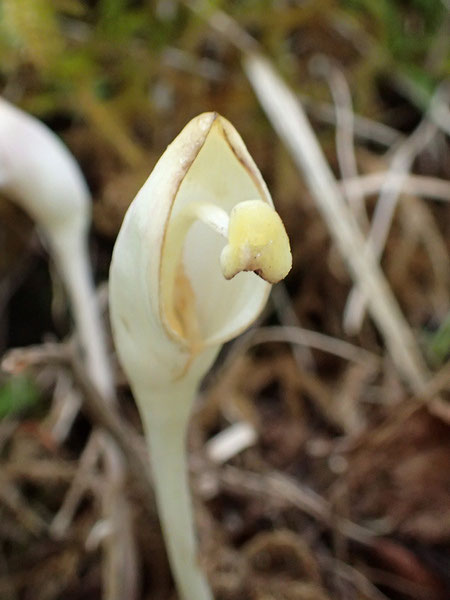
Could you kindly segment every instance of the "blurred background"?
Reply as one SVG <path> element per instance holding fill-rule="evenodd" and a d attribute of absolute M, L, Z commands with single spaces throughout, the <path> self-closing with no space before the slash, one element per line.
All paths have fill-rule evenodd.
<path fill-rule="evenodd" d="M 290 236 L 294 267 L 284 283 L 275 288 L 266 312 L 253 331 L 225 348 L 203 389 L 190 432 L 190 462 L 203 564 L 218 600 L 445 600 L 450 594 L 449 348 L 450 132 L 450 5 L 447 0 L 265 0 L 178 2 L 174 0 L 0 0 L 0 90 L 4 98 L 45 122 L 66 144 L 81 166 L 94 201 L 90 248 L 100 302 L 107 318 L 106 284 L 112 249 L 126 209 L 166 147 L 192 117 L 204 111 L 217 110 L 236 126 L 264 177 Z M 116 371 L 120 407 L 113 424 L 94 406 L 80 371 L 56 362 L 57 347 L 68 351 L 73 327 L 63 286 L 31 220 L 0 191 L 0 351 L 6 357 L 11 349 L 33 346 L 35 354 L 22 354 L 30 370 L 0 374 L 0 598 L 7 600 L 176 599 L 154 506 L 129 463 L 142 446 L 141 423 L 122 372 Z M 242 64 L 255 52 L 267 57 L 267 69 L 277 73 L 306 114 L 337 183 L 336 192 L 352 219 L 352 228 L 368 236 L 372 217 L 385 223 L 386 241 L 378 237 L 383 275 L 400 308 L 394 318 L 421 364 L 419 382 L 400 368 L 387 329 L 363 314 L 361 326 L 347 300 L 359 276 L 339 236 L 339 224 L 330 224 L 304 161 L 309 149 L 300 134 L 300 158 L 257 93 Z M 128 435 L 135 446 L 125 454 L 128 478 L 115 489 L 101 461 L 86 459 L 86 440 L 101 426 L 118 438 Z M 104 504 L 112 489 L 124 498 L 131 516 L 127 560 L 111 569 L 107 547 L 119 543 L 104 517 Z M 83 406 L 72 420 L 65 421 L 61 406 Z M 114 594 L 114 577 L 130 586 L 120 597 Z M 279 111 L 280 89 L 265 95 Z M 379 295 L 381 308 L 389 298 Z"/>

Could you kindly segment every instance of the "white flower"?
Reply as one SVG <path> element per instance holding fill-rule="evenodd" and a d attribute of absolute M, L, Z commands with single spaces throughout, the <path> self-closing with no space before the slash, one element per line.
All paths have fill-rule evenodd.
<path fill-rule="evenodd" d="M 266 303 L 271 284 L 282 279 L 291 268 L 291 255 L 287 236 L 261 175 L 237 132 L 227 120 L 215 113 L 205 113 L 192 120 L 166 150 L 128 210 L 115 246 L 110 273 L 110 312 L 117 351 L 134 393 L 142 418 L 150 450 L 158 506 L 175 579 L 183 600 L 208 600 L 213 596 L 197 564 L 195 538 L 185 462 L 185 432 L 191 408 L 201 379 L 210 366 L 222 344 L 245 330 L 258 316 Z"/>
<path fill-rule="evenodd" d="M 246 329 L 258 316 L 266 303 L 270 289 L 269 283 L 248 270 L 255 270 L 272 282 L 283 278 L 290 269 L 291 259 L 288 240 L 261 175 L 234 127 L 225 119 L 215 113 L 205 113 L 192 120 L 168 148 L 129 208 L 115 246 L 110 276 L 112 322 L 120 358 L 133 386 L 142 380 L 145 386 L 159 387 L 178 379 L 187 368 L 196 370 L 196 361 L 206 353 L 211 357 L 221 345 Z M 229 245 L 225 237 L 229 226 Z"/>

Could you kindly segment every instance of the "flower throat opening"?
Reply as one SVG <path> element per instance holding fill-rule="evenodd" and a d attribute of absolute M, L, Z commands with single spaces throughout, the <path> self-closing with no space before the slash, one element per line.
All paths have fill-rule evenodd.
<path fill-rule="evenodd" d="M 192 346 L 201 346 L 201 337 L 195 305 L 195 295 L 189 280 L 185 273 L 182 257 L 185 238 L 192 225 L 199 220 L 228 241 L 220 255 L 220 268 L 225 279 L 229 280 L 242 271 L 251 271 L 272 285 L 283 279 L 291 269 L 292 259 L 289 242 L 284 226 L 278 214 L 270 204 L 261 200 L 246 200 L 235 205 L 229 215 L 225 210 L 213 204 L 205 202 L 189 202 L 169 223 L 166 238 L 161 269 L 162 309 L 167 324 L 177 337 L 187 342 Z"/>

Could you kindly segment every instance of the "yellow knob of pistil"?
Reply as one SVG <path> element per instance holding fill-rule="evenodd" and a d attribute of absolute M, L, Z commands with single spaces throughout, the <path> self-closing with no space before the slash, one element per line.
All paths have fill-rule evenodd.
<path fill-rule="evenodd" d="M 265 280 L 272 284 L 276 283 L 285 278 L 292 266 L 292 258 L 289 241 L 283 224 L 278 214 L 271 205 L 260 200 L 248 200 L 235 205 L 231 212 L 228 230 L 228 244 L 223 250 L 220 257 L 222 273 L 226 279 L 231 279 L 238 273 L 242 271 L 252 271 Z"/>

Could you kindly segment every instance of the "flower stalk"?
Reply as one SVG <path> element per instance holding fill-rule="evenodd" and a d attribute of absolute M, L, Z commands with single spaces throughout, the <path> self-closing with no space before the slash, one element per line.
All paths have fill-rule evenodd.
<path fill-rule="evenodd" d="M 141 410 L 145 435 L 151 461 L 157 507 L 170 564 L 181 598 L 188 600 L 209 600 L 213 597 L 205 576 L 199 565 L 196 534 L 195 530 L 191 495 L 189 485 L 186 449 L 186 439 L 190 413 L 197 393 L 198 382 L 183 380 L 162 390 L 160 398 L 154 390 L 147 390 L 148 410 Z M 154 406 L 156 402 L 161 405 L 174 404 L 178 410 L 156 414 L 149 406 Z M 145 397 L 141 395 L 141 404 Z"/>

